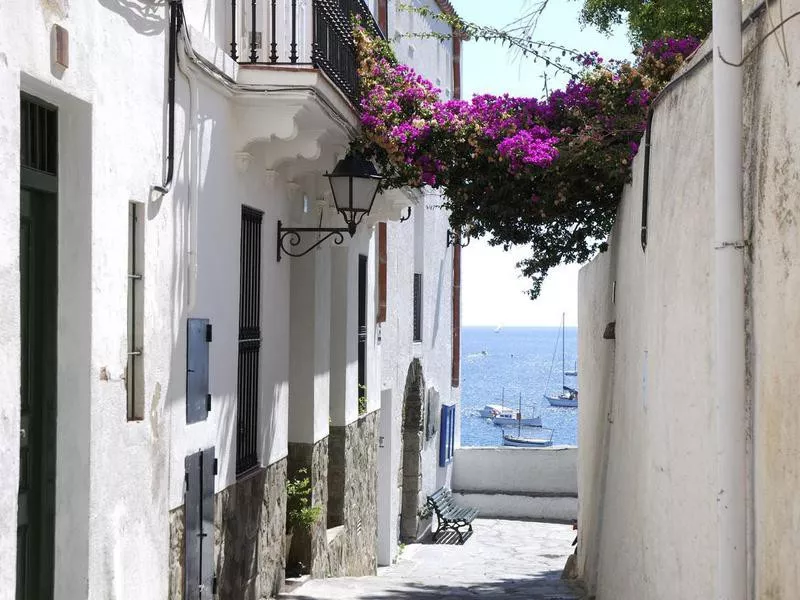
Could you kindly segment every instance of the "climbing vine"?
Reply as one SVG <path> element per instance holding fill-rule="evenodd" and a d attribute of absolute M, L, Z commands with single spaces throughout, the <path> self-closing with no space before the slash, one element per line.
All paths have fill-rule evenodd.
<path fill-rule="evenodd" d="M 361 109 L 362 133 L 353 146 L 380 165 L 385 178 L 384 187 L 428 186 L 441 191 L 453 228 L 473 236 L 487 236 L 491 245 L 529 245 L 532 254 L 518 265 L 532 281 L 530 297 L 537 298 L 548 270 L 561 263 L 583 262 L 604 249 L 624 185 L 630 178 L 630 165 L 645 126 L 648 104 L 698 44 L 696 38 L 658 40 L 644 47 L 635 62 L 605 61 L 595 53 L 570 55 L 575 73 L 564 89 L 553 91 L 543 99 L 482 95 L 468 100 L 441 100 L 439 90 L 408 66 L 397 63 L 388 44 L 356 25 L 356 36 L 362 92 Z"/>

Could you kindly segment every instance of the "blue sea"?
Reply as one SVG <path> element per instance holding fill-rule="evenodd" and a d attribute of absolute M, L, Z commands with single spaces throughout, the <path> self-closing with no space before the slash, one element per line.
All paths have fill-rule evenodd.
<path fill-rule="evenodd" d="M 553 445 L 577 445 L 577 408 L 552 408 L 542 395 L 546 392 L 560 393 L 562 382 L 562 353 L 559 338 L 561 327 L 532 328 L 508 327 L 497 331 L 492 327 L 463 327 L 461 332 L 462 352 L 462 388 L 461 395 L 462 415 L 461 446 L 502 446 L 502 429 L 479 416 L 479 411 L 487 404 L 500 404 L 504 394 L 504 406 L 517 408 L 521 393 L 523 417 L 530 417 L 531 413 L 542 416 L 542 427 L 553 430 Z M 577 328 L 565 328 L 565 362 L 567 371 L 574 369 L 577 356 Z M 566 385 L 577 385 L 576 377 L 566 377 Z M 538 430 L 527 430 L 530 435 Z"/>

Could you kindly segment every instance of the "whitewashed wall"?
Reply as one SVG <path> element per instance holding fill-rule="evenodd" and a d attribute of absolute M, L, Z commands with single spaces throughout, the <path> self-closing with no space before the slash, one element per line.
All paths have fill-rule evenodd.
<path fill-rule="evenodd" d="M 129 200 L 147 201 L 150 186 L 160 182 L 164 93 L 164 12 L 139 13 L 123 3 L 74 3 L 58 2 L 4 3 L 0 11 L 0 163 L 3 167 L 0 254 L 2 330 L 0 334 L 0 471 L 4 482 L 0 510 L 6 517 L 0 526 L 0 598 L 14 598 L 16 526 L 19 443 L 19 93 L 23 90 L 58 105 L 62 148 L 59 185 L 58 415 L 56 505 L 56 599 L 119 597 L 131 580 L 154 582 L 145 589 L 137 586 L 139 598 L 163 598 L 166 593 L 167 547 L 166 508 L 168 411 L 157 384 L 165 388 L 170 377 L 154 356 L 146 358 L 151 372 L 146 391 L 146 420 L 135 423 L 126 422 L 126 396 L 121 378 L 126 363 L 127 217 Z M 174 213 L 167 199 L 159 216 L 150 212 L 150 245 L 169 249 Z M 63 71 L 51 65 L 51 28 L 56 22 L 70 30 L 70 68 Z M 162 330 L 165 348 L 171 348 L 170 328 Z M 155 303 L 156 289 L 149 288 L 146 303 Z M 175 273 L 167 266 L 163 277 L 171 281 Z M 152 341 L 156 330 L 150 327 L 145 335 Z M 158 271 L 150 260 L 149 271 Z"/>
<path fill-rule="evenodd" d="M 452 485 L 453 489 L 464 492 L 527 493 L 577 495 L 577 463 L 578 449 L 574 447 L 558 447 L 548 448 L 468 447 L 456 450 Z"/>
<path fill-rule="evenodd" d="M 384 564 L 396 558 L 401 500 L 401 481 L 398 477 L 402 459 L 401 425 L 405 384 L 411 359 L 420 358 L 427 388 L 434 388 L 439 394 L 440 405 L 458 403 L 460 398 L 459 389 L 451 387 L 452 328 L 452 284 L 453 248 L 445 246 L 448 223 L 447 213 L 439 207 L 443 199 L 432 190 L 425 190 L 412 211 L 411 219 L 402 223 L 392 222 L 388 223 L 388 258 L 387 321 L 381 325 L 382 342 L 380 348 L 382 358 L 381 385 L 386 402 L 393 412 L 391 430 L 388 437 L 390 464 L 378 476 L 391 478 L 386 488 L 389 498 L 382 497 L 378 501 L 389 503 L 391 516 L 387 520 L 388 530 L 379 530 L 379 563 Z M 403 37 L 408 32 L 448 32 L 447 26 L 390 5 L 389 35 L 398 58 L 438 85 L 446 98 L 452 97 L 452 41 Z M 425 442 L 422 459 L 423 489 L 428 493 L 450 482 L 452 467 L 439 467 L 439 435 Z M 423 331 L 421 343 L 413 343 L 413 273 L 423 272 Z M 460 413 L 457 409 L 456 424 L 456 443 L 460 438 Z M 425 0 L 424 5 L 436 9 L 436 4 L 431 0 Z M 386 539 L 389 551 L 383 550 Z"/>
<path fill-rule="evenodd" d="M 608 252 L 581 270 L 579 286 L 580 385 L 583 390 L 580 417 L 580 571 L 599 600 L 621 598 L 714 598 L 717 561 L 716 413 L 714 408 L 713 215 L 711 66 L 705 65 L 676 87 L 656 110 L 653 126 L 647 249 L 643 254 L 639 241 L 643 168 L 641 155 L 635 161 L 633 183 L 626 190 Z M 745 65 L 745 236 L 751 246 L 746 254 L 747 348 L 748 430 L 748 516 L 749 598 L 795 598 L 800 579 L 798 561 L 784 559 L 800 545 L 796 498 L 800 488 L 800 471 L 796 457 L 800 449 L 795 390 L 800 386 L 800 371 L 788 357 L 795 355 L 800 344 L 796 299 L 800 296 L 798 225 L 800 218 L 792 193 L 800 179 L 797 142 L 800 118 L 793 108 L 798 99 L 797 25 L 786 24 L 788 65 L 773 37 Z M 763 14 L 747 30 L 748 45 L 763 37 L 771 26 Z M 601 339 L 609 321 L 616 321 L 616 341 Z M 788 15 L 800 7 L 794 0 L 783 6 Z M 708 41 L 699 55 L 712 48 Z"/>

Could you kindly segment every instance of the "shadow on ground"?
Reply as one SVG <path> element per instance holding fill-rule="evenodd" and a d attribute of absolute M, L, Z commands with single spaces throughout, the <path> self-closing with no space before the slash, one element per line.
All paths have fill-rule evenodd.
<path fill-rule="evenodd" d="M 534 577 L 506 579 L 482 582 L 474 585 L 452 586 L 410 582 L 404 583 L 393 582 L 378 590 L 361 590 L 350 597 L 354 600 L 430 600 L 439 599 L 456 600 L 479 599 L 496 600 L 502 599 L 509 600 L 578 600 L 584 597 L 579 587 L 560 579 L 561 570 L 543 573 Z M 295 600 L 329 600 L 344 598 L 339 595 L 327 595 L 323 593 L 311 595 L 292 595 L 285 598 Z"/>
<path fill-rule="evenodd" d="M 445 531 L 438 534 L 435 540 L 430 536 L 420 543 L 424 544 L 462 545 L 473 536 L 473 532 L 471 531 L 462 532 L 462 539 L 459 539 L 458 534 L 452 531 Z"/>

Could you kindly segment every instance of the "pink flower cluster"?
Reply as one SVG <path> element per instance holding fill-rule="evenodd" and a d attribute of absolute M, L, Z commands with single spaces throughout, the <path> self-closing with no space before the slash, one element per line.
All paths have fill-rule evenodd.
<path fill-rule="evenodd" d="M 362 98 L 360 103 L 363 143 L 382 152 L 380 162 L 394 170 L 396 185 L 428 185 L 445 187 L 451 195 L 455 186 L 470 187 L 465 193 L 473 194 L 477 179 L 486 191 L 497 181 L 533 181 L 566 152 L 571 153 L 570 165 L 587 165 L 587 159 L 575 161 L 574 156 L 584 154 L 598 165 L 592 172 L 614 169 L 627 171 L 630 159 L 638 152 L 638 141 L 644 128 L 646 111 L 655 95 L 683 61 L 699 44 L 695 38 L 657 40 L 643 47 L 636 64 L 617 61 L 604 61 L 596 51 L 577 56 L 576 60 L 583 70 L 562 89 L 553 91 L 545 100 L 523 97 L 479 95 L 469 100 L 441 100 L 441 91 L 407 65 L 396 64 L 389 49 L 357 26 L 355 35 L 358 51 Z M 469 182 L 464 182 L 465 174 L 476 174 Z"/>
<path fill-rule="evenodd" d="M 692 36 L 683 38 L 664 38 L 652 41 L 644 45 L 640 51 L 640 56 L 645 57 L 652 57 L 663 62 L 671 62 L 677 59 L 682 60 L 691 54 L 700 44 L 700 40 Z"/>

